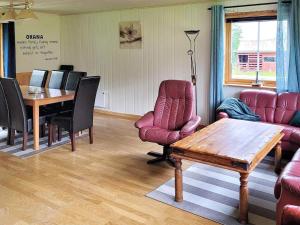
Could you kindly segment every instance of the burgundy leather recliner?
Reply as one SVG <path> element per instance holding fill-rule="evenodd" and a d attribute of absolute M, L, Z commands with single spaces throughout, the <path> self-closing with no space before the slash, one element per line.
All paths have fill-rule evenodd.
<path fill-rule="evenodd" d="M 147 113 L 134 124 L 139 130 L 139 136 L 142 141 L 152 142 L 164 146 L 162 154 L 151 152 L 147 154 L 158 158 L 147 161 L 150 164 L 162 161 L 166 161 L 172 165 L 175 163 L 173 161 L 169 156 L 171 152 L 169 145 L 193 133 L 200 124 L 201 118 L 195 114 L 195 102 L 194 89 L 192 83 L 188 81 L 172 80 L 165 80 L 160 85 L 158 97 L 153 111 Z"/>
<path fill-rule="evenodd" d="M 277 181 L 275 186 L 274 193 L 276 198 L 278 199 L 276 209 L 276 219 L 277 225 L 300 225 L 300 150 L 298 150 L 294 156 L 291 162 L 289 162 L 282 172 Z"/>
<path fill-rule="evenodd" d="M 300 110 L 300 93 L 283 93 L 277 94 L 276 92 L 264 90 L 245 90 L 240 93 L 240 99 L 255 113 L 260 116 L 262 122 L 278 124 L 284 127 L 283 131 L 285 135 L 282 140 L 282 147 L 283 151 L 288 151 L 295 152 L 300 146 L 300 128 L 291 126 L 290 127 L 289 123 L 296 111 Z M 217 115 L 218 119 L 230 117 L 225 113 L 220 113 Z"/>

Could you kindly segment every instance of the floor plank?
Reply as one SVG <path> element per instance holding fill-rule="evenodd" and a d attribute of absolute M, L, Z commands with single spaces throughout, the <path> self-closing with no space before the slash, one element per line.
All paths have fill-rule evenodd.
<path fill-rule="evenodd" d="M 141 142 L 138 137 L 138 132 L 133 125 L 133 121 L 122 119 L 112 116 L 95 114 L 94 144 L 89 146 L 87 138 L 77 140 L 77 151 L 72 154 L 70 145 L 61 146 L 54 150 L 23 160 L 0 153 L 0 225 L 141 225 L 211 225 L 215 223 L 148 198 L 145 195 L 172 177 L 174 172 L 167 164 L 155 165 L 147 165 L 146 161 L 150 158 L 145 154 L 151 150 L 162 150 L 160 146 L 154 144 Z M 184 161 L 184 169 L 191 164 Z"/>

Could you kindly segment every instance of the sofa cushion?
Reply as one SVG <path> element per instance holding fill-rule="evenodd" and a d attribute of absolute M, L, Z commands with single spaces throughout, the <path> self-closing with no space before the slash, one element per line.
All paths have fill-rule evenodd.
<path fill-rule="evenodd" d="M 144 141 L 146 141 L 156 143 L 163 145 L 168 145 L 173 143 L 179 140 L 180 138 L 180 131 L 171 131 L 167 130 L 157 127 L 144 127 L 139 130 L 140 134 L 140 138 Z"/>
<path fill-rule="evenodd" d="M 281 189 L 281 183 L 282 177 L 289 176 L 293 176 L 300 177 L 300 162 L 294 161 L 291 162 L 287 164 L 287 165 L 282 172 L 277 181 L 275 185 L 274 193 L 276 198 L 278 199 L 280 197 Z"/>
<path fill-rule="evenodd" d="M 284 128 L 283 131 L 284 135 L 285 134 L 283 138 L 281 139 L 284 141 L 290 141 L 291 139 L 292 134 L 300 132 L 300 128 L 288 125 L 282 124 L 278 124 L 280 125 Z"/>
<path fill-rule="evenodd" d="M 298 130 L 294 130 L 294 131 L 291 135 L 289 139 L 289 141 L 293 143 L 294 144 L 296 144 L 300 146 L 300 128 L 296 129 Z"/>
<path fill-rule="evenodd" d="M 291 161 L 297 162 L 298 160 L 300 163 L 300 150 L 296 152 L 293 157 Z"/>
<path fill-rule="evenodd" d="M 276 105 L 277 98 L 277 94 L 275 92 L 271 91 L 263 90 L 264 91 L 250 90 L 245 90 L 240 93 L 240 98 L 244 103 L 248 105 L 248 106 L 255 114 L 259 115 L 262 122 L 266 122 L 273 123 L 274 121 L 274 116 Z"/>
<path fill-rule="evenodd" d="M 274 116 L 275 123 L 286 124 L 288 124 L 294 115 L 296 111 L 300 111 L 300 93 L 290 93 L 284 92 L 286 93 L 282 93 L 278 94 L 277 100 L 277 104 L 275 112 L 275 118 Z"/>

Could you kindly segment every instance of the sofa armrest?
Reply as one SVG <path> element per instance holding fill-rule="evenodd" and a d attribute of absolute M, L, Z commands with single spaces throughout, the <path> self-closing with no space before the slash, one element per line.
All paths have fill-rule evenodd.
<path fill-rule="evenodd" d="M 289 205 L 285 205 L 283 209 L 281 221 L 282 221 L 281 225 L 291 225 L 300 224 L 300 208 L 299 206 Z"/>
<path fill-rule="evenodd" d="M 229 118 L 229 115 L 227 113 L 223 112 L 219 112 L 217 115 L 217 120 L 219 120 L 225 118 Z"/>
<path fill-rule="evenodd" d="M 147 113 L 141 118 L 137 121 L 136 120 L 135 126 L 136 128 L 141 129 L 143 127 L 149 126 L 153 126 L 154 120 L 154 115 L 153 111 L 151 111 Z"/>
<path fill-rule="evenodd" d="M 200 124 L 201 120 L 201 117 L 199 116 L 195 116 L 195 117 L 184 125 L 180 131 L 181 138 L 182 137 L 184 137 L 189 135 L 193 133 L 197 128 Z"/>
<path fill-rule="evenodd" d="M 294 196 L 299 198 L 300 196 L 300 177 L 286 176 L 284 177 L 283 177 L 281 182 L 282 188 L 282 192 L 289 192 Z"/>

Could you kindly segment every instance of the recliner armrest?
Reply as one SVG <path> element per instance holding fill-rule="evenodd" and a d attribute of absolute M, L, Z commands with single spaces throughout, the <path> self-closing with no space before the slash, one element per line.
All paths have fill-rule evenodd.
<path fill-rule="evenodd" d="M 282 192 L 287 191 L 293 194 L 294 196 L 299 198 L 300 196 L 300 177 L 286 176 L 287 177 L 283 177 L 281 182 L 282 188 Z"/>
<path fill-rule="evenodd" d="M 154 119 L 154 115 L 153 111 L 151 111 L 147 113 L 141 118 L 137 121 L 136 120 L 135 126 L 136 128 L 141 129 L 143 127 L 149 126 L 153 126 Z"/>
<path fill-rule="evenodd" d="M 195 117 L 184 125 L 180 131 L 180 135 L 184 137 L 185 136 L 189 135 L 195 131 L 200 124 L 201 120 L 201 117 L 199 116 L 195 116 Z"/>
<path fill-rule="evenodd" d="M 291 225 L 300 224 L 300 208 L 299 206 L 289 205 L 285 205 L 283 209 L 281 221 L 282 221 L 282 225 Z"/>

